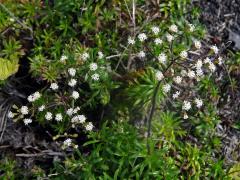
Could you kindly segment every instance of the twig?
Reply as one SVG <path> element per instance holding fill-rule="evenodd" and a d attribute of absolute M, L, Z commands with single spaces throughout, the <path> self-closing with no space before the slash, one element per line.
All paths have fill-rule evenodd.
<path fill-rule="evenodd" d="M 132 0 L 132 19 L 133 25 L 133 29 L 134 33 L 133 31 L 135 37 L 136 22 L 135 17 L 136 7 L 135 0 Z"/>
<path fill-rule="evenodd" d="M 152 96 L 152 101 L 150 111 L 147 122 L 148 123 L 147 136 L 147 148 L 149 155 L 150 153 L 149 140 L 151 133 L 151 123 L 154 113 L 156 105 L 156 99 L 157 93 L 161 84 L 162 81 L 159 81 L 154 91 L 153 98 Z M 163 74 L 165 75 L 166 73 L 169 69 L 174 63 L 178 58 L 173 59 L 173 58 L 172 56 L 172 60 L 171 62 L 166 69 L 165 69 Z"/>

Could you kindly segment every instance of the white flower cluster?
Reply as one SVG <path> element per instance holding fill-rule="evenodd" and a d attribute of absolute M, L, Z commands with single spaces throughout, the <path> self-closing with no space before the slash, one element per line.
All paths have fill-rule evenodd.
<path fill-rule="evenodd" d="M 36 92 L 28 96 L 28 98 L 27 98 L 29 102 L 33 102 L 37 100 L 41 97 L 41 94 L 38 92 Z"/>

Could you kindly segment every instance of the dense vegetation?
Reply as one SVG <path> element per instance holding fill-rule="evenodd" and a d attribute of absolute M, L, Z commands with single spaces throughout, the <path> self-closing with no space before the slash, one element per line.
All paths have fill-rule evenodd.
<path fill-rule="evenodd" d="M 188 0 L 155 1 L 131 0 L 87 0 L 63 0 L 49 1 L 7 0 L 0 4 L 0 80 L 1 84 L 0 129 L 0 179 L 7 179 L 202 179 L 238 179 L 240 168 L 238 150 L 233 151 L 233 161 L 229 162 L 223 154 L 222 125 L 220 104 L 226 101 L 222 87 L 227 84 L 231 89 L 231 94 L 239 90 L 239 82 L 230 74 L 234 70 L 239 70 L 239 54 L 229 53 L 228 43 L 216 44 L 207 39 L 205 27 L 198 21 L 201 11 Z M 24 142 L 21 146 L 10 142 L 16 137 L 10 133 L 17 133 Z M 238 132 L 240 127 L 239 122 L 231 125 Z"/>

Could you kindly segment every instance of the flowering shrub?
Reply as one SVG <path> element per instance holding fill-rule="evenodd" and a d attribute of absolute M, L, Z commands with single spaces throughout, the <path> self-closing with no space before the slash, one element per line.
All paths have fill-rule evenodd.
<path fill-rule="evenodd" d="M 182 29 L 173 23 L 168 29 L 164 29 L 154 26 L 146 33 L 140 33 L 135 37 L 128 37 L 128 46 L 129 50 L 124 51 L 130 58 L 131 62 L 127 62 L 130 71 L 137 71 L 140 69 L 148 69 L 149 72 L 155 74 L 152 78 L 146 81 L 151 84 L 152 91 L 137 89 L 145 96 L 141 99 L 137 97 L 138 102 L 143 101 L 151 106 L 150 113 L 153 113 L 155 105 L 149 103 L 156 103 L 154 99 L 168 100 L 178 112 L 182 114 L 183 119 L 188 119 L 190 115 L 198 115 L 203 108 L 204 102 L 198 92 L 199 88 L 197 84 L 205 78 L 213 75 L 216 69 L 216 65 L 222 65 L 222 60 L 219 54 L 219 49 L 215 46 L 203 49 L 200 40 L 195 39 L 187 44 L 181 43 L 183 36 L 187 33 L 194 33 L 195 28 L 192 24 L 188 24 Z M 78 49 L 74 52 L 65 52 L 59 59 L 42 64 L 43 57 L 34 57 L 34 64 L 36 65 L 38 61 L 41 67 L 37 67 L 39 70 L 44 69 L 44 77 L 51 82 L 47 89 L 43 89 L 42 92 L 36 92 L 28 96 L 29 105 L 20 107 L 14 107 L 14 111 L 9 113 L 9 117 L 13 118 L 18 121 L 22 120 L 25 125 L 28 125 L 35 121 L 43 125 L 47 124 L 53 127 L 57 133 L 62 135 L 67 138 L 63 143 L 63 147 L 67 147 L 72 146 L 77 147 L 67 133 L 75 129 L 76 133 L 80 129 L 87 131 L 92 131 L 94 127 L 93 123 L 82 113 L 82 108 L 92 102 L 93 97 L 99 100 L 105 105 L 109 102 L 109 87 L 104 86 L 113 80 L 110 63 L 105 56 L 101 51 Z M 85 90 L 80 86 L 84 83 L 87 83 L 91 90 L 96 90 L 89 99 L 85 99 L 84 95 L 81 91 Z M 144 63 L 142 67 L 132 67 L 140 62 Z M 55 72 L 51 69 L 54 65 L 56 67 Z M 107 93 L 104 98 L 103 93 Z M 148 123 L 150 123 L 150 117 L 149 116 Z M 153 101 L 150 100 L 153 96 Z M 60 136 L 59 134 L 55 139 Z"/>
<path fill-rule="evenodd" d="M 186 12 L 185 5 L 190 0 L 178 1 L 162 1 L 160 7 L 158 1 L 131 1 L 131 8 L 129 8 L 130 1 L 82 1 L 60 0 L 58 1 L 39 1 L 23 4 L 17 8 L 16 13 L 19 19 L 10 13 L 13 19 L 7 21 L 8 8 L 6 8 L 0 20 L 0 29 L 9 26 L 11 34 L 14 38 L 28 40 L 28 42 L 7 40 L 9 45 L 3 46 L 5 50 L 0 56 L 5 58 L 13 54 L 20 63 L 20 76 L 31 76 L 30 80 L 34 82 L 27 86 L 26 91 L 21 94 L 16 91 L 14 98 L 14 106 L 10 102 L 3 119 L 8 115 L 8 120 L 12 119 L 18 125 L 25 130 L 42 130 L 47 133 L 48 137 L 42 136 L 43 142 L 52 143 L 57 147 L 53 153 L 41 147 L 31 150 L 32 154 L 18 154 L 17 157 L 52 157 L 48 172 L 40 165 L 30 173 L 38 177 L 49 178 L 53 176 L 57 178 L 86 179 L 167 179 L 171 178 L 178 179 L 219 179 L 226 176 L 226 171 L 223 167 L 223 159 L 220 152 L 221 144 L 219 139 L 216 135 L 216 128 L 220 128 L 217 104 L 219 97 L 219 88 L 215 82 L 221 80 L 218 69 L 222 69 L 225 63 L 221 55 L 225 47 L 210 46 L 205 41 L 201 27 L 195 24 L 191 24 L 182 17 Z M 14 174 L 15 163 L 10 164 L 7 157 L 2 166 L 8 174 Z M 146 7 L 152 11 L 143 11 L 137 7 Z M 6 121 L 0 121 L 0 128 L 5 127 Z M 24 9 L 24 14 L 18 12 L 18 8 Z M 6 78 L 17 70 L 5 74 Z M 5 29 L 3 35 L 10 39 L 10 35 L 5 34 Z"/>

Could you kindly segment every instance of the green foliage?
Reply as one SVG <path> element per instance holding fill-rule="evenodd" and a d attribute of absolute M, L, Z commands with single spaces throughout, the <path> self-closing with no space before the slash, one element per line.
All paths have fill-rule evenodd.
<path fill-rule="evenodd" d="M 89 141 L 83 146 L 91 147 L 92 151 L 87 155 L 78 152 L 78 155 L 70 158 L 65 161 L 65 166 L 57 165 L 56 170 L 60 178 L 66 178 L 95 179 L 133 179 L 147 179 L 158 178 L 156 179 L 172 178 L 176 179 L 179 172 L 174 164 L 174 160 L 170 157 L 166 157 L 166 148 L 155 150 L 155 142 L 151 142 L 151 154 L 148 154 L 146 147 L 145 140 L 137 136 L 136 130 L 131 126 L 125 123 L 122 124 L 113 124 L 111 127 L 103 126 L 100 132 L 89 135 Z"/>
<path fill-rule="evenodd" d="M 85 1 L 81 0 L 33 1 L 20 2 L 7 0 L 0 12 L 1 51 L 0 56 L 0 80 L 4 80 L 18 71 L 19 59 L 27 52 L 26 58 L 30 64 L 30 71 L 33 78 L 40 79 L 47 85 L 38 91 L 40 97 L 33 101 L 28 103 L 29 113 L 23 115 L 20 107 L 13 106 L 14 120 L 28 125 L 25 120 L 29 118 L 33 119 L 33 124 L 48 130 L 58 144 L 64 144 L 63 138 L 73 138 L 69 146 L 62 146 L 66 152 L 66 159 L 55 163 L 55 167 L 46 171 L 38 167 L 31 172 L 36 179 L 40 177 L 54 179 L 223 179 L 227 177 L 223 159 L 220 154 L 221 144 L 220 140 L 215 133 L 215 127 L 220 122 L 214 102 L 219 99 L 219 89 L 214 80 L 216 74 L 211 73 L 199 80 L 188 79 L 178 85 L 172 79 L 177 75 L 187 76 L 181 71 L 192 69 L 189 65 L 198 51 L 192 40 L 198 40 L 204 36 L 204 30 L 196 19 L 199 15 L 198 9 L 193 8 L 189 13 L 188 8 L 190 0 L 150 1 L 136 0 L 135 21 L 133 17 L 132 0 L 121 1 L 117 0 L 91 0 Z M 15 161 L 4 159 L 0 165 L 1 173 L 5 179 L 14 179 L 14 175 L 22 173 L 14 170 Z M 138 127 L 139 124 L 144 125 L 153 103 L 153 96 L 159 83 L 159 88 L 156 92 L 155 113 L 152 123 L 152 128 Z M 88 129 L 89 122 L 72 123 L 72 119 L 80 113 L 87 115 L 96 127 Z M 171 85 L 172 89 L 178 86 L 183 96 L 178 100 L 172 99 L 173 91 L 163 91 L 166 84 Z M 200 95 L 204 100 L 204 107 L 197 108 L 192 100 Z M 193 107 L 188 111 L 183 110 L 182 101 L 186 99 L 190 99 Z M 192 50 L 197 52 L 187 59 L 179 57 L 182 51 L 188 51 Z M 148 37 L 147 41 L 141 42 L 136 35 L 142 32 L 146 33 Z M 161 53 L 166 53 L 167 63 L 161 63 L 158 58 Z M 79 136 L 86 133 L 88 137 L 84 145 L 78 140 Z M 237 164 L 230 169 L 229 174 L 236 177 Z M 235 64 L 229 64 L 231 73 L 240 70 Z M 164 74 L 164 81 L 157 79 L 155 74 L 160 71 Z M 75 115 L 66 115 L 67 109 L 77 109 Z M 166 37 L 167 32 L 174 36 L 174 40 L 169 43 Z M 130 35 L 135 41 L 134 45 L 127 44 L 127 39 Z M 177 25 L 179 31 L 175 32 L 168 29 L 173 24 Z M 56 91 L 48 87 L 53 83 L 57 83 L 59 87 Z M 76 87 L 67 85 L 73 79 L 77 81 Z M 53 116 L 50 120 L 46 120 L 46 114 L 49 110 Z M 152 32 L 152 27 L 160 28 L 160 32 L 156 34 Z M 138 57 L 141 50 L 147 54 L 145 58 Z M 79 98 L 73 99 L 73 91 L 79 92 Z M 57 121 L 55 116 L 59 113 L 63 116 L 62 120 Z M 76 70 L 76 75 L 70 75 L 69 68 Z M 156 38 L 162 38 L 162 43 L 155 44 Z M 90 70 L 93 63 L 98 66 L 96 70 Z M 237 80 L 232 80 L 232 85 L 237 88 Z M 41 111 L 37 109 L 43 105 L 47 107 Z M 187 21 L 185 16 L 190 13 L 191 17 Z M 191 30 L 192 24 L 196 25 L 195 30 Z M 147 130 L 152 135 L 146 138 Z M 86 52 L 89 57 L 85 59 L 83 57 Z M 99 52 L 104 52 L 103 56 L 99 57 Z M 188 113 L 190 118 L 182 118 Z M 170 66 L 172 60 L 178 60 Z M 92 78 L 97 72 L 98 78 Z M 206 55 L 213 56 L 212 51 Z M 236 58 L 239 59 L 240 55 L 236 53 Z M 205 71 L 209 68 L 204 64 Z M 148 152 L 147 141 L 150 147 Z"/>

